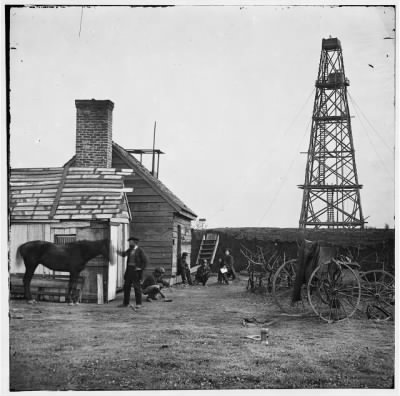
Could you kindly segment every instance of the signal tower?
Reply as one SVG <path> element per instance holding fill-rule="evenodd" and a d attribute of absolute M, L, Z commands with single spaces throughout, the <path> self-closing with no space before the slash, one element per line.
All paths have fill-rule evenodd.
<path fill-rule="evenodd" d="M 307 155 L 307 160 L 304 184 L 298 187 L 304 190 L 299 224 L 300 228 L 364 228 L 365 223 L 362 212 L 360 198 L 360 190 L 362 186 L 358 181 L 350 117 L 347 96 L 347 87 L 351 84 L 345 76 L 341 44 L 338 38 L 322 39 L 322 47 L 317 81 L 315 82 L 316 90 L 312 119 L 311 135 Z"/>

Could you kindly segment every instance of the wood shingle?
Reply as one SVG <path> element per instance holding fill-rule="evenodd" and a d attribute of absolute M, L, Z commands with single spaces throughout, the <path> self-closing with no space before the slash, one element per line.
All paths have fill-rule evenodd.
<path fill-rule="evenodd" d="M 10 173 L 10 215 L 12 221 L 57 220 L 80 219 L 102 219 L 121 218 L 130 219 L 130 211 L 125 194 L 133 190 L 125 188 L 123 178 L 134 173 L 131 169 L 97 168 L 82 168 L 67 167 L 63 168 L 46 168 L 12 169 Z"/>

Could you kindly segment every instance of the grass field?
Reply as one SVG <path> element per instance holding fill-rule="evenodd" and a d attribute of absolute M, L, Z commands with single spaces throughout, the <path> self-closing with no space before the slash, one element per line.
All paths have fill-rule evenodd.
<path fill-rule="evenodd" d="M 123 296 L 118 295 L 117 300 L 105 305 L 85 304 L 71 307 L 65 304 L 42 302 L 32 306 L 20 300 L 10 301 L 10 390 L 128 390 L 195 389 L 360 388 L 391 388 L 394 369 L 394 322 L 371 322 L 362 314 L 343 322 L 328 324 L 315 317 L 290 317 L 281 315 L 271 296 L 250 293 L 245 290 L 245 280 L 237 281 L 230 285 L 218 285 L 215 277 L 211 277 L 208 287 L 196 286 L 185 288 L 179 285 L 166 290 L 166 294 L 173 302 L 144 302 L 141 311 L 117 307 Z M 259 335 L 262 327 L 269 327 L 269 346 L 248 338 L 247 335 Z M 254 318 L 267 324 L 243 324 L 243 318 Z"/>

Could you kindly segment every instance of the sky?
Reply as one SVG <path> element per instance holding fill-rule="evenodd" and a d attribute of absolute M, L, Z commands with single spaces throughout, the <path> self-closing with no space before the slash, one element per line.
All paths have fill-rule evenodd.
<path fill-rule="evenodd" d="M 298 227 L 303 192 L 297 186 L 304 182 L 307 149 L 311 130 L 311 120 L 322 38 L 339 37 L 342 44 L 345 72 L 350 81 L 348 92 L 358 177 L 361 184 L 361 205 L 369 227 L 394 226 L 395 202 L 394 162 L 395 156 L 395 39 L 395 23 L 395 12 L 391 7 L 239 6 L 182 6 L 165 8 L 97 7 L 15 8 L 11 10 L 10 33 L 10 88 L 9 163 L 11 167 L 46 167 L 61 166 L 75 154 L 76 99 L 108 99 L 114 101 L 113 124 L 113 140 L 125 148 L 152 148 L 154 122 L 157 122 L 156 147 L 166 152 L 160 159 L 160 179 L 201 218 L 207 218 L 207 227 Z"/>

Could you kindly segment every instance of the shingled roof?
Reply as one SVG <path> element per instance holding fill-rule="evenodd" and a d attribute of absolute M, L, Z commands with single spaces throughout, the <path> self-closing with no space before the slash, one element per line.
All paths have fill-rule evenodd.
<path fill-rule="evenodd" d="M 187 206 L 161 182 L 158 178 L 154 177 L 148 169 L 138 160 L 126 151 L 123 147 L 119 146 L 116 142 L 113 142 L 112 147 L 113 151 L 121 157 L 121 159 L 125 161 L 126 165 L 133 169 L 135 173 L 141 176 L 150 183 L 155 190 L 180 214 L 191 219 L 195 219 L 198 216 Z"/>
<path fill-rule="evenodd" d="M 36 168 L 12 169 L 10 173 L 10 211 L 11 221 L 54 220 L 88 220 L 117 218 L 129 220 L 131 216 L 125 192 L 133 190 L 124 188 L 123 177 L 134 172 L 130 169 L 117 170 L 112 168 L 76 168 L 67 166 L 63 168 Z"/>

